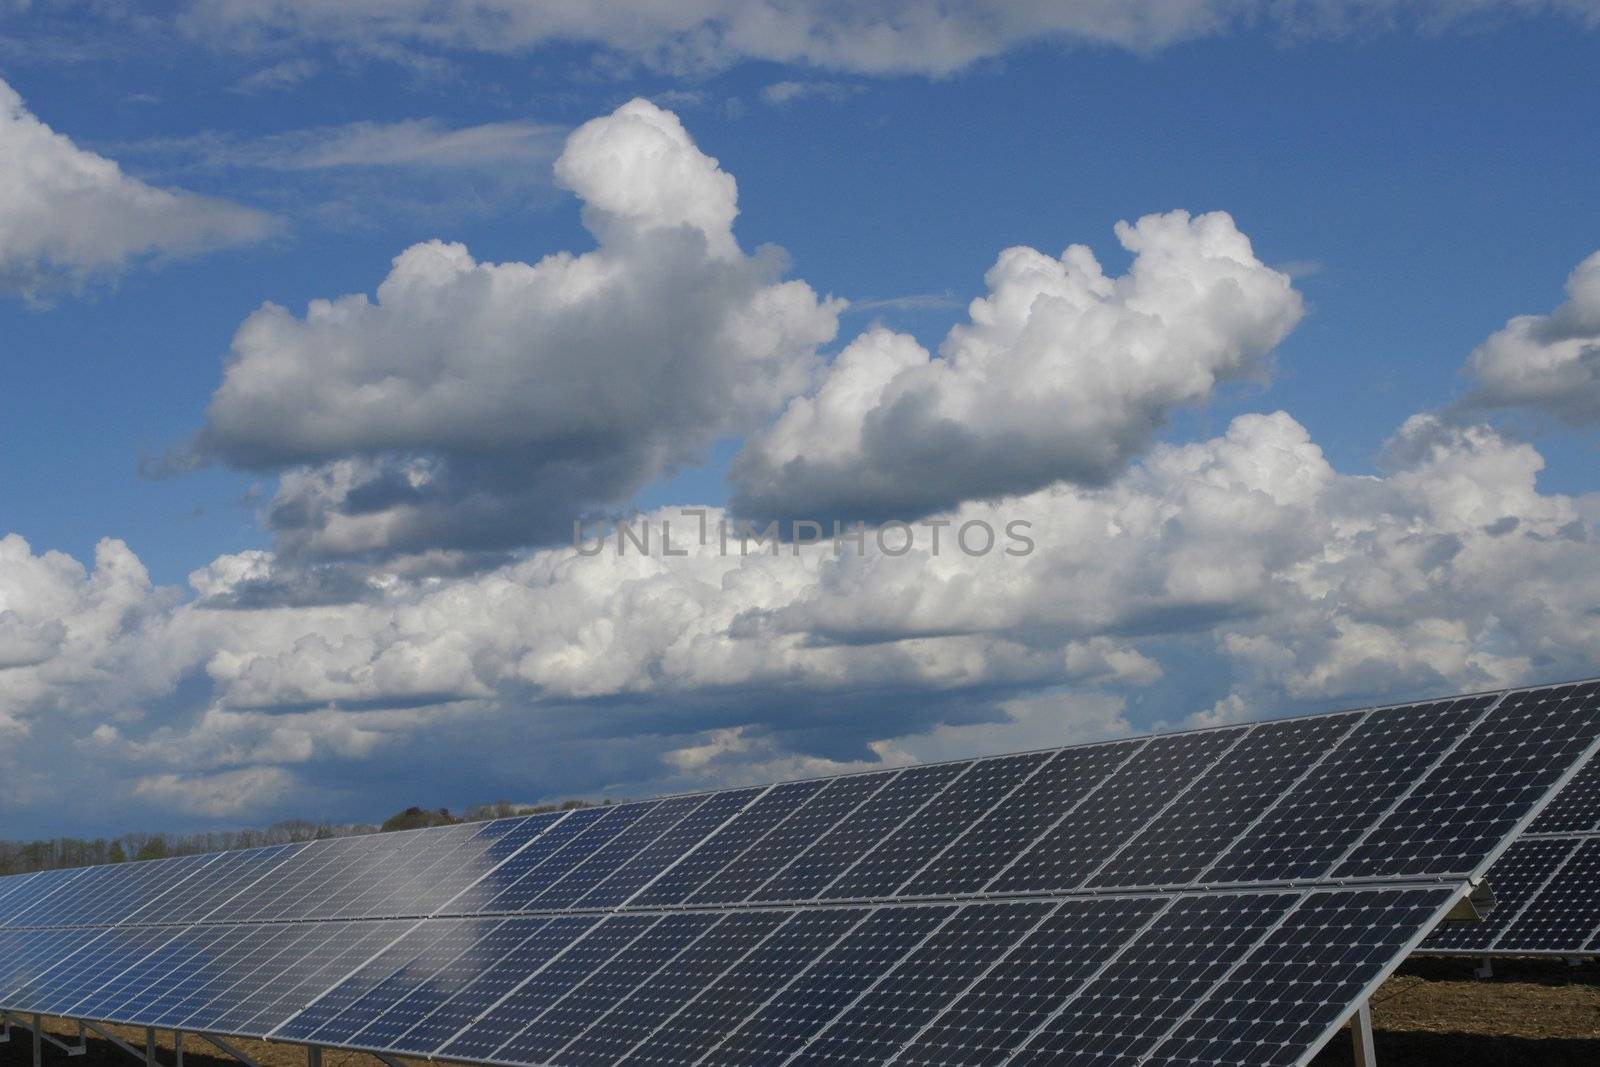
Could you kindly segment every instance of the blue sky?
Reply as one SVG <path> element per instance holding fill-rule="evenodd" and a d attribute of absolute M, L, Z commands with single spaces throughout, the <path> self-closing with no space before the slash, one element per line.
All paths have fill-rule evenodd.
<path fill-rule="evenodd" d="M 0 724 L 13 723 L 15 756 L 104 768 L 128 802 L 119 817 L 77 803 L 39 776 L 0 795 L 10 833 L 260 821 L 283 815 L 371 818 L 392 805 L 647 791 L 1112 732 L 1594 672 L 1593 604 L 1566 573 L 1580 553 L 1509 575 L 1442 517 L 1442 500 L 1489 503 L 1540 543 L 1594 521 L 1596 386 L 1588 304 L 1472 372 L 1468 359 L 1518 315 L 1550 315 L 1571 272 L 1596 250 L 1600 128 L 1592 84 L 1600 47 L 1592 5 L 1498 5 L 1463 18 L 1447 3 L 1418 20 L 1356 3 L 1345 20 L 1236 17 L 1221 3 L 1215 21 L 1095 29 L 1093 4 L 1069 27 L 956 23 L 949 55 L 907 39 L 882 55 L 839 46 L 830 4 L 809 12 L 811 45 L 753 41 L 725 11 L 692 25 L 514 30 L 484 38 L 465 14 L 453 28 L 305 5 L 179 5 L 136 17 L 47 2 L 0 15 L 0 74 L 30 117 L 147 186 L 207 196 L 92 263 L 5 249 L 41 231 L 60 186 L 0 209 L 0 263 L 45 279 L 0 297 L 0 532 L 27 540 L 29 567 L 53 550 L 96 572 L 96 543 L 113 537 L 150 575 L 113 622 L 86 623 L 92 579 L 52 570 L 60 595 L 0 557 L 0 601 L 30 652 L 0 671 Z M 1247 356 L 1194 393 L 1126 386 L 1155 423 L 1106 431 L 1127 447 L 1088 476 L 1072 441 L 1037 441 L 1038 461 L 984 484 L 985 462 L 908 520 L 974 506 L 1042 517 L 1035 494 L 1130 495 L 1176 509 L 1150 533 L 1152 547 L 1195 525 L 1174 450 L 1245 439 L 1277 456 L 1309 446 L 1338 481 L 1316 505 L 1318 544 L 1263 543 L 1253 577 L 1129 613 L 1046 609 L 1065 584 L 1107 580 L 1109 597 L 1141 602 L 1149 566 L 1073 556 L 1021 601 L 950 628 L 981 647 L 928 647 L 938 606 L 888 598 L 825 610 L 830 581 L 734 609 L 733 578 L 660 573 L 663 599 L 699 605 L 693 620 L 660 618 L 627 639 L 607 607 L 635 575 L 609 574 L 613 596 L 569 604 L 545 581 L 571 517 L 800 498 L 748 442 L 799 397 L 815 395 L 834 356 L 876 322 L 935 352 L 1004 248 L 1089 246 L 1111 278 L 1131 267 L 1112 224 L 1175 210 L 1227 213 L 1254 253 L 1253 279 L 1285 278 L 1295 297 L 1246 331 Z M 560 434 L 465 445 L 426 410 L 399 447 L 379 427 L 300 457 L 292 397 L 241 386 L 232 415 L 206 415 L 230 358 L 268 377 L 297 360 L 316 384 L 323 334 L 230 352 L 235 333 L 267 301 L 302 319 L 309 301 L 375 291 L 397 254 L 422 241 L 462 242 L 478 262 L 523 263 L 595 247 L 579 201 L 639 195 L 605 176 L 556 181 L 568 134 L 637 98 L 681 123 L 679 149 L 737 179 L 737 259 L 703 275 L 791 281 L 852 302 L 764 366 L 799 375 L 720 424 L 672 425 L 702 406 L 646 405 L 636 460 L 588 454 L 580 492 L 552 465 Z M 295 471 L 325 474 L 355 456 L 383 466 L 368 495 L 431 462 L 488 510 L 435 515 L 404 542 L 364 531 L 363 552 L 331 549 L 330 526 L 288 524 Z M 505 583 L 529 595 L 526 648 L 395 649 L 402 613 Z M 617 337 L 652 337 L 650 323 L 615 336 L 550 324 L 564 345 L 525 386 L 541 390 L 592 355 L 614 369 L 658 357 Z M 717 613 L 776 620 L 795 651 L 746 671 L 751 637 L 720 623 L 714 652 L 655 632 L 704 624 Z M 252 586 L 188 584 L 190 573 L 253 549 Z M 618 643 L 577 681 L 547 665 L 586 650 L 585 625 Z M 627 270 L 670 277 L 695 252 L 630 247 Z M 895 661 L 801 663 L 839 637 Z M 1227 540 L 1174 549 L 1156 569 L 1200 571 Z M 1460 574 L 1440 573 L 1406 545 L 1449 540 Z M 548 473 L 530 498 L 505 489 L 522 464 Z M 1239 476 L 1243 502 L 1302 503 Z M 1076 339 L 1052 354 L 1071 405 Z M 470 768 L 486 744 L 540 755 Z M 1376 585 L 1408 588 L 1400 604 L 1363 600 Z M 1234 421 L 1283 411 L 1297 429 Z M 516 419 L 553 418 L 591 390 Z M 759 265 L 759 246 L 781 246 L 788 266 Z M 461 534 L 482 513 L 492 544 Z M 361 375 L 390 358 L 375 339 Z M 571 612 L 548 634 L 529 619 Z M 307 640 L 345 651 L 321 664 Z M 837 471 L 805 492 L 839 492 Z M 1567 360 L 1559 382 L 1539 353 Z M 108 681 L 139 662 L 124 692 Z M 329 400 L 330 420 L 362 419 Z M 1006 574 L 962 578 L 1004 587 Z"/>

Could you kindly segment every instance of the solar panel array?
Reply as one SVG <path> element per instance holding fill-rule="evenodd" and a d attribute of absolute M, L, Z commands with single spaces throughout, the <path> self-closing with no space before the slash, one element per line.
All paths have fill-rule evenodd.
<path fill-rule="evenodd" d="M 1433 955 L 1548 955 L 1570 957 L 1600 954 L 1600 757 L 1586 764 L 1485 875 L 1497 898 L 1497 907 L 1486 923 L 1452 924 L 1428 938 L 1418 950 Z"/>
<path fill-rule="evenodd" d="M 491 1064 L 1303 1064 L 1600 743 L 1600 682 L 1332 714 L 500 820 L 495 822 L 0 879 L 0 1006 L 13 1011 Z"/>

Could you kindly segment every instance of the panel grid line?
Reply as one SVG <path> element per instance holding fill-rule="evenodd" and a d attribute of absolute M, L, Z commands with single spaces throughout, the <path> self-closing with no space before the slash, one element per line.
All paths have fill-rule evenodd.
<path fill-rule="evenodd" d="M 873 916 L 873 910 L 865 910 L 859 918 L 844 929 L 823 948 L 814 954 L 807 964 L 753 1008 L 742 1018 L 728 1029 L 721 1039 L 706 1049 L 690 1066 L 699 1067 L 706 1059 L 739 1034 L 745 1024 L 757 1018 L 764 1009 L 805 976 L 835 949 Z"/>
<path fill-rule="evenodd" d="M 1001 1063 L 1009 1063 L 1046 1029 L 1097 980 L 1101 977 L 1125 955 L 1134 944 L 1185 897 L 1174 895 L 1172 899 L 1152 913 L 1138 928 L 1126 936 L 1116 950 L 1077 983 L 1076 987 L 1019 1042 L 1015 1045 Z"/>
<path fill-rule="evenodd" d="M 1375 713 L 1377 709 L 1369 707 L 1356 713 L 1356 721 L 1300 773 L 1225 846 L 1218 850 L 1211 862 L 1186 884 L 1192 886 L 1206 886 L 1205 875 L 1213 870 L 1244 841 L 1290 797 L 1294 795 L 1297 789 L 1329 759 L 1342 750 L 1344 744 L 1362 728 Z"/>
<path fill-rule="evenodd" d="M 1575 840 L 1551 870 L 1530 893 L 1492 940 L 1488 947 L 1491 951 L 1500 944 L 1518 921 L 1527 913 L 1547 887 L 1553 882 L 1582 847 L 1583 842 Z"/>
<path fill-rule="evenodd" d="M 1484 708 L 1465 729 L 1461 731 L 1439 752 L 1426 769 L 1416 776 L 1385 809 L 1381 815 L 1369 821 L 1365 829 L 1325 869 L 1325 875 L 1330 876 L 1363 845 L 1377 829 L 1385 824 L 1409 799 L 1489 717 L 1504 702 L 1508 691 L 1503 691 Z"/>
<path fill-rule="evenodd" d="M 1239 735 L 1202 769 L 1193 775 L 1190 780 L 1143 822 L 1137 830 L 1131 833 L 1097 865 L 1080 879 L 1077 884 L 1081 886 L 1090 886 L 1096 877 L 1109 866 L 1131 846 L 1183 797 L 1201 781 L 1241 744 L 1254 733 L 1257 724 L 1250 724 L 1240 731 Z"/>
<path fill-rule="evenodd" d="M 733 821 L 767 796 L 777 786 L 770 784 L 760 790 L 732 812 L 721 822 L 706 832 L 685 851 L 673 860 L 632 893 L 618 906 L 619 911 L 628 909 L 637 897 L 651 889 L 656 883 L 683 862 L 698 852 L 702 846 L 711 840 Z M 719 794 L 708 794 L 708 800 L 714 797 Z"/>

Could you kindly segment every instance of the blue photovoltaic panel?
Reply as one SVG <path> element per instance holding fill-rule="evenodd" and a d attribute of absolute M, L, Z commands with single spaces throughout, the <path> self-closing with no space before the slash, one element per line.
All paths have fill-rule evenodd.
<path fill-rule="evenodd" d="M 563 812 L 519 850 L 509 855 L 479 882 L 450 904 L 453 911 L 470 902 L 482 911 L 502 911 L 515 910 L 517 902 L 528 899 L 539 892 L 538 883 L 530 883 L 526 890 L 517 889 L 520 883 L 610 813 L 612 809 L 596 807 Z"/>
<path fill-rule="evenodd" d="M 1374 711 L 1296 786 L 1274 803 L 1260 822 L 1201 877 L 1208 884 L 1307 879 L 1326 874 L 1330 866 L 1425 773 L 1492 703 L 1492 698 L 1467 698 Z"/>
<path fill-rule="evenodd" d="M 743 1021 L 867 916 L 865 909 L 825 909 L 795 912 L 754 950 L 740 958 L 716 979 L 700 987 L 696 994 L 618 1062 L 633 1064 L 695 1064 Z"/>
<path fill-rule="evenodd" d="M 1576 847 L 1576 842 L 1569 839 L 1547 839 L 1525 838 L 1512 844 L 1488 872 L 1485 880 L 1494 894 L 1495 904 L 1489 915 L 1480 921 L 1442 924 L 1424 943 L 1423 951 L 1478 948 L 1487 949 L 1554 874 Z"/>
<path fill-rule="evenodd" d="M 1498 951 L 1559 953 L 1576 956 L 1600 931 L 1600 839 L 1590 838 L 1576 843 L 1550 881 L 1510 924 L 1493 946 Z"/>
<path fill-rule="evenodd" d="M 530 975 L 535 974 L 591 928 L 599 919 L 592 916 L 574 916 L 551 919 L 516 919 L 502 929 L 521 936 L 511 950 L 495 960 L 387 1046 L 392 1050 L 426 1054 L 441 1048 L 516 989 Z M 462 1055 L 472 1059 L 473 1044 L 463 1046 Z"/>
<path fill-rule="evenodd" d="M 438 1054 L 445 1058 L 466 1057 L 492 1060 L 496 1051 L 563 996 L 565 992 L 602 966 L 658 921 L 660 915 L 614 915 L 595 923 L 512 990 L 506 997 L 472 1022 L 464 1031 L 440 1049 Z"/>
<path fill-rule="evenodd" d="M 1245 736 L 1243 727 L 1153 739 L 1073 811 L 1071 819 L 1058 823 L 989 884 L 990 891 L 1061 891 L 1082 885 L 1177 794 Z"/>
<path fill-rule="evenodd" d="M 244 927 L 247 933 L 224 957 L 219 958 L 216 971 L 207 981 L 198 985 L 173 1007 L 168 1016 L 168 1025 L 185 1029 L 208 1029 L 211 1022 L 229 1006 L 245 998 L 260 979 L 268 963 L 291 943 L 305 934 L 305 926 L 298 924 L 252 924 Z"/>
<path fill-rule="evenodd" d="M 252 1037 L 264 1037 L 315 1001 L 323 993 L 410 928 L 409 920 L 374 922 L 339 922 L 315 924 L 308 936 L 292 945 L 273 960 L 262 984 L 218 1022 L 218 1031 Z"/>
<path fill-rule="evenodd" d="M 1600 830 L 1600 758 L 1592 758 L 1546 807 L 1530 826 L 1528 833 L 1569 833 Z M 0 907 L 4 907 L 4 901 L 0 899 Z"/>
<path fill-rule="evenodd" d="M 757 1063 L 780 1063 L 802 1048 L 818 1032 L 945 921 L 955 910 L 953 906 L 880 907 L 869 915 L 753 1012 L 700 1062 L 711 1067 L 729 1067 Z"/>
<path fill-rule="evenodd" d="M 1072 900 L 1061 904 L 1021 939 L 974 983 L 951 1000 L 943 1012 L 906 1045 L 893 1062 L 906 1065 L 973 1067 L 1002 1062 L 1094 975 L 1171 902 L 1151 898 L 1124 898 L 1112 900 Z"/>
<path fill-rule="evenodd" d="M 1299 894 L 1196 895 L 1176 900 L 1139 933 L 1100 973 L 1073 991 L 1019 1047 L 1010 1062 L 1034 1067 L 1100 1058 L 1112 1063 L 1137 1063 L 1297 902 Z"/>
<path fill-rule="evenodd" d="M 689 904 L 737 902 L 749 897 L 771 878 L 785 869 L 793 859 L 853 812 L 893 779 L 898 772 L 882 772 L 834 779 L 737 856 L 715 877 L 705 884 L 688 899 Z"/>
<path fill-rule="evenodd" d="M 1354 1001 L 1408 945 L 1457 895 L 1453 889 L 1437 887 L 1419 890 L 1372 889 L 1362 892 L 1311 892 L 1228 976 L 1198 1001 L 1145 1062 L 1153 1066 L 1250 1064 L 1265 1067 L 1291 1067 L 1306 1061 L 1332 1029 L 1346 1021 Z"/>
<path fill-rule="evenodd" d="M 1096 887 L 1182 885 L 1193 881 L 1230 847 L 1242 832 L 1324 755 L 1360 720 L 1358 713 L 1259 724 L 1110 859 L 1088 883 Z"/>
<path fill-rule="evenodd" d="M 790 1067 L 886 1063 L 917 1036 L 950 1004 L 1034 928 L 1055 905 L 1045 902 L 966 904 L 856 1002 L 833 1019 L 796 1057 Z"/>
<path fill-rule="evenodd" d="M 487 974 L 545 924 L 537 919 L 479 920 L 470 927 L 471 939 L 457 938 L 460 951 L 434 968 L 405 991 L 398 991 L 382 1012 L 364 1026 L 353 1030 L 344 1044 L 348 1047 L 388 1050 L 431 1016 L 441 1011 L 450 1000 L 463 994 L 472 983 Z M 429 1050 L 443 1041 L 442 1037 L 425 1046 Z M 465 1018 L 449 1032 L 465 1024 Z"/>
<path fill-rule="evenodd" d="M 495 1053 L 496 1059 L 526 1063 L 546 1062 L 630 993 L 675 959 L 719 919 L 713 913 L 684 913 L 665 915 L 587 977 L 572 986 Z"/>
<path fill-rule="evenodd" d="M 603 1067 L 617 1062 L 669 1020 L 711 984 L 765 941 L 788 917 L 784 912 L 738 911 L 719 916 L 716 923 L 645 984 L 628 994 L 561 1050 L 558 1061 L 578 1067 Z"/>
<path fill-rule="evenodd" d="M 688 796 L 663 800 L 648 810 L 528 905 L 532 909 L 557 909 L 571 906 L 627 864 L 706 801 L 706 796 Z"/>
<path fill-rule="evenodd" d="M 939 793 L 822 892 L 824 899 L 869 898 L 893 894 L 975 821 L 1000 802 L 1050 756 L 1043 752 L 973 761 Z"/>
<path fill-rule="evenodd" d="M 1301 1064 L 1522 827 L 1600 738 L 1600 686 L 1586 683 L 1365 712 L 1346 713 L 433 829 L 0 880 L 0 1006 L 120 1022 L 521 1067 L 616 1064 L 975 1064 L 1068 1062 Z M 1499 942 L 1547 952 L 1600 937 L 1600 898 L 1590 889 L 1600 878 L 1600 838 L 1527 838 L 1499 859 L 1503 910 L 1479 929 Z M 1584 825 L 1583 777 L 1543 825 Z"/>
<path fill-rule="evenodd" d="M 1600 683 L 1509 693 L 1482 726 L 1463 737 L 1447 762 L 1426 778 L 1331 872 L 1334 877 L 1433 875 L 1468 872 L 1499 843 L 1590 747 L 1600 715 Z"/>
<path fill-rule="evenodd" d="M 767 882 L 751 899 L 761 901 L 809 900 L 815 897 L 904 821 L 908 820 L 959 773 L 959 767 L 950 764 L 911 768 L 903 772 L 830 830 L 805 848 L 786 868 Z"/>
<path fill-rule="evenodd" d="M 577 816 L 587 816 L 587 812 L 575 812 L 545 836 L 554 837 L 570 822 L 578 822 L 571 836 L 561 835 L 562 841 L 550 841 L 552 848 L 517 881 L 512 883 L 486 905 L 490 911 L 529 911 L 537 899 L 570 872 L 621 834 L 655 805 L 650 803 L 622 805 L 601 809 L 596 816 L 578 821 Z M 542 837 L 524 851 L 530 851 L 543 841 Z"/>
<path fill-rule="evenodd" d="M 576 903 L 578 908 L 608 908 L 622 905 L 643 889 L 761 794 L 761 788 L 748 788 L 713 794 L 648 846 L 605 878 Z"/>
<path fill-rule="evenodd" d="M 704 883 L 714 878 L 728 863 L 763 836 L 823 787 L 824 781 L 806 781 L 773 786 L 659 877 L 634 899 L 639 906 L 671 905 L 682 903 Z"/>
<path fill-rule="evenodd" d="M 901 895 L 947 895 L 980 891 L 1046 831 L 1065 817 L 1147 742 L 1141 740 L 1061 750 L 1039 767 L 1000 802 L 970 825 L 901 890 Z"/>

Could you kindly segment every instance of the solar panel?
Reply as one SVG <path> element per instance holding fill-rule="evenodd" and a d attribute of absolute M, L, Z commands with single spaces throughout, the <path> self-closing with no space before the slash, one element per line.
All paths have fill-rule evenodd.
<path fill-rule="evenodd" d="M 1303 1063 L 1535 817 L 1600 740 L 1600 685 L 1585 683 L 677 797 L 459 826 L 0 880 L 0 1007 L 84 1018 L 489 1064 L 978 1064 L 1083 1061 L 1204 1064 Z M 1562 876 L 1600 881 L 1600 838 L 1591 825 L 1572 839 L 1526 838 L 1505 854 L 1504 909 L 1481 929 L 1534 949 L 1600 928 L 1595 900 L 1563 889 Z M 1583 825 L 1594 805 L 1585 775 L 1544 825 Z"/>

